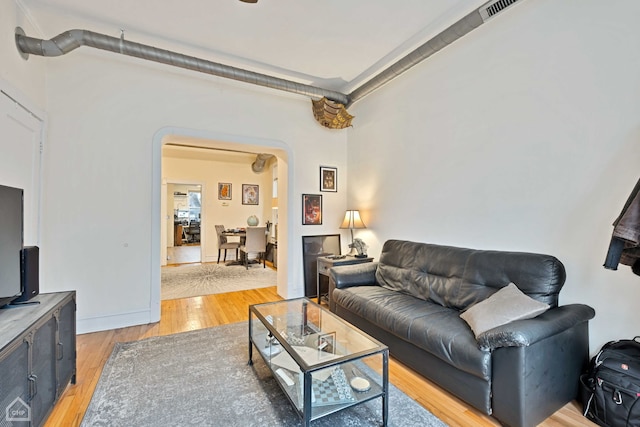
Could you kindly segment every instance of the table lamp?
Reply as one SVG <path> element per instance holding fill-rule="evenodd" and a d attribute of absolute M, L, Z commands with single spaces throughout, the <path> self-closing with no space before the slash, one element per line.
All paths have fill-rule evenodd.
<path fill-rule="evenodd" d="M 354 240 L 353 233 L 353 229 L 362 229 L 366 228 L 360 216 L 359 210 L 347 210 L 344 218 L 342 223 L 339 228 L 342 229 L 350 229 L 351 233 L 351 251 L 346 255 L 350 256 L 354 256 L 358 254 L 357 250 L 353 245 Z"/>

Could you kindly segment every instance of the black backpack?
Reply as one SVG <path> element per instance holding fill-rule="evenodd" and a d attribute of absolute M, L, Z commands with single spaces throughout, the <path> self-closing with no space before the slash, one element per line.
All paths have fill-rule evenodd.
<path fill-rule="evenodd" d="M 590 362 L 589 371 L 580 377 L 581 387 L 581 398 L 584 410 L 583 415 L 600 426 L 609 427 L 640 427 L 640 337 L 636 336 L 633 340 L 624 340 L 612 341 L 604 345 L 599 352 Z"/>

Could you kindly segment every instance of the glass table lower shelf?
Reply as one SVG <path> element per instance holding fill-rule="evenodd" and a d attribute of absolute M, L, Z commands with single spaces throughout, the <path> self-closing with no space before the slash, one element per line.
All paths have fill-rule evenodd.
<path fill-rule="evenodd" d="M 386 427 L 388 415 L 388 348 L 384 345 L 317 304 L 305 298 L 249 306 L 249 363 L 252 363 L 254 346 L 260 354 L 290 401 L 307 426 L 314 420 L 373 399 L 381 398 L 383 423 Z"/>

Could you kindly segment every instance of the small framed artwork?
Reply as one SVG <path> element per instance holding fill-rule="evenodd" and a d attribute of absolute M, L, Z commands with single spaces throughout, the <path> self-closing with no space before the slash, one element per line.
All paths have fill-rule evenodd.
<path fill-rule="evenodd" d="M 333 167 L 328 167 L 320 166 L 320 191 L 327 192 L 337 192 L 337 168 Z"/>
<path fill-rule="evenodd" d="M 322 195 L 302 194 L 303 214 L 302 225 L 322 225 Z"/>
<path fill-rule="evenodd" d="M 221 200 L 232 200 L 232 184 L 230 183 L 220 183 L 219 181 L 218 186 L 218 199 Z"/>
<path fill-rule="evenodd" d="M 259 185 L 251 184 L 242 184 L 242 205 L 259 205 Z"/>
<path fill-rule="evenodd" d="M 319 351 L 328 353 L 335 354 L 336 332 L 329 332 L 331 333 L 319 334 L 318 337 L 317 347 Z"/>

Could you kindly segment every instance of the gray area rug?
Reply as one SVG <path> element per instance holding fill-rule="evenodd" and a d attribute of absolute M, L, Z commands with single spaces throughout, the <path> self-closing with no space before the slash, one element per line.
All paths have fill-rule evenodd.
<path fill-rule="evenodd" d="M 250 265 L 248 271 L 243 265 L 227 266 L 223 264 L 206 263 L 195 265 L 186 265 L 175 267 L 163 267 L 161 271 L 161 299 L 166 300 L 221 293 L 276 286 L 277 282 L 277 272 L 268 267 L 264 269 L 261 264 Z"/>
<path fill-rule="evenodd" d="M 117 343 L 104 369 L 83 420 L 81 426 L 223 426 L 227 427 L 268 426 L 301 426 L 302 422 L 258 353 L 254 351 L 254 366 L 248 366 L 248 336 L 247 323 L 241 322 L 223 326 L 126 343 Z M 440 427 L 446 425 L 390 383 L 389 426 L 429 426 Z M 381 424 L 381 400 L 377 398 L 312 422 L 313 427 L 355 426 L 376 426 Z"/>

